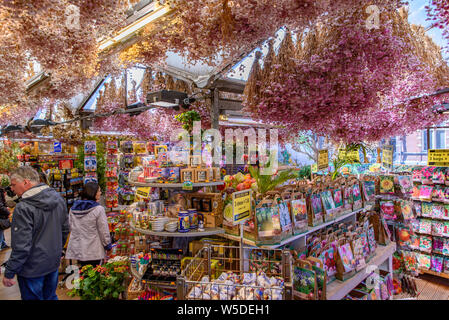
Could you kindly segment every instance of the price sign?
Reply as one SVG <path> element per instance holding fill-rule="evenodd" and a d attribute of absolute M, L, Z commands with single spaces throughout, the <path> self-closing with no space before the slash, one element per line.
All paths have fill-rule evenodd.
<path fill-rule="evenodd" d="M 359 150 L 347 151 L 343 149 L 340 149 L 339 151 L 338 158 L 341 160 L 345 160 L 349 163 L 360 163 L 360 159 Z"/>
<path fill-rule="evenodd" d="M 326 148 L 325 150 L 321 150 L 319 151 L 317 168 L 318 168 L 319 171 L 328 169 L 329 165 L 329 160 L 328 151 Z"/>
<path fill-rule="evenodd" d="M 428 152 L 428 166 L 445 167 L 449 167 L 449 149 L 439 149 L 437 150 L 433 149 L 429 149 Z"/>
<path fill-rule="evenodd" d="M 143 198 L 149 198 L 151 190 L 151 187 L 138 187 L 136 191 L 136 195 L 137 195 Z"/>
<path fill-rule="evenodd" d="M 250 218 L 251 210 L 251 190 L 243 190 L 243 191 L 232 193 L 232 204 L 233 214 L 232 221 L 233 225 L 239 224 L 245 221 Z"/>
<path fill-rule="evenodd" d="M 393 165 L 393 146 L 389 145 L 390 146 L 384 146 L 382 150 L 382 166 L 387 169 L 392 169 Z"/>

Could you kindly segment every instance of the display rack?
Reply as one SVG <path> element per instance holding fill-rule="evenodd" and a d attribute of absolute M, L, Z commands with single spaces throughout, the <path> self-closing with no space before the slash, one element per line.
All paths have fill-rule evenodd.
<path fill-rule="evenodd" d="M 181 188 L 183 187 L 183 183 L 144 183 L 132 181 L 129 181 L 130 184 L 134 186 L 141 187 L 145 187 L 164 188 Z M 218 182 L 193 183 L 192 186 L 195 187 L 201 187 L 216 186 L 221 185 L 225 182 L 221 181 L 217 181 Z"/>
<path fill-rule="evenodd" d="M 392 242 L 386 246 L 378 246 L 375 253 L 374 257 L 370 260 L 368 266 L 357 272 L 354 276 L 347 280 L 342 282 L 343 281 L 336 280 L 331 283 L 327 285 L 327 291 L 326 295 L 328 300 L 341 300 L 355 288 L 363 281 L 371 275 L 375 270 L 371 270 L 372 266 L 379 267 L 386 263 L 388 264 L 387 268 L 391 275 L 393 271 L 392 264 L 392 256 L 396 249 L 396 243 Z"/>
<path fill-rule="evenodd" d="M 179 232 L 158 232 L 139 228 L 135 227 L 132 223 L 130 223 L 130 227 L 134 230 L 140 233 L 153 236 L 168 237 L 199 237 L 204 236 L 219 235 L 224 233 L 224 229 L 220 228 L 205 228 L 205 231 L 189 230 L 191 231 L 183 233 Z"/>

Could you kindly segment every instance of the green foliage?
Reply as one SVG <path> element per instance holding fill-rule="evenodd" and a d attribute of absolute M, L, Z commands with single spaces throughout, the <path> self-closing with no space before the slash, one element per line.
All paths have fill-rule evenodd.
<path fill-rule="evenodd" d="M 105 300 L 118 299 L 119 295 L 126 289 L 124 286 L 124 279 L 129 276 L 128 269 L 128 262 L 118 261 L 111 263 L 107 263 L 101 266 L 94 267 L 91 265 L 84 266 L 81 270 L 80 277 L 75 284 L 75 288 L 68 293 L 69 297 L 78 296 L 83 300 Z"/>
<path fill-rule="evenodd" d="M 0 172 L 8 173 L 9 172 L 14 169 L 18 167 L 19 163 L 17 156 L 23 153 L 22 149 L 20 147 L 19 143 L 17 142 L 10 143 L 9 141 L 3 143 L 3 147 L 0 150 Z"/>
<path fill-rule="evenodd" d="M 182 124 L 182 128 L 186 130 L 190 133 L 192 133 L 193 127 L 193 122 L 196 121 L 201 121 L 201 119 L 200 115 L 197 111 L 193 110 L 192 110 L 181 113 L 175 116 L 175 119 Z"/>
<path fill-rule="evenodd" d="M 105 144 L 101 141 L 99 137 L 89 137 L 84 140 L 87 141 L 96 141 L 96 145 L 97 151 L 96 155 L 97 163 L 97 170 L 98 182 L 103 192 L 106 190 L 106 179 L 105 175 L 106 165 L 106 148 Z M 81 170 L 84 170 L 84 156 L 85 158 L 84 149 L 84 144 L 79 146 L 78 147 L 78 158 L 75 162 L 73 166 Z"/>
<path fill-rule="evenodd" d="M 298 171 L 297 172 L 297 178 L 300 179 L 310 179 L 311 177 L 311 166 L 309 165 L 305 166 L 304 166 Z"/>
<path fill-rule="evenodd" d="M 253 166 L 249 166 L 249 171 L 251 175 L 256 181 L 258 188 L 259 193 L 263 195 L 270 191 L 274 189 L 278 186 L 291 179 L 297 178 L 297 173 L 293 170 L 283 170 L 279 171 L 274 175 L 262 175 L 258 167 Z M 267 161 L 266 168 L 270 167 L 270 161 Z"/>

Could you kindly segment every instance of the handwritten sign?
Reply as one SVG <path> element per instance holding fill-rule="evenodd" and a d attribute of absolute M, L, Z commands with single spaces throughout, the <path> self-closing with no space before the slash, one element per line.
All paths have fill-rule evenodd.
<path fill-rule="evenodd" d="M 250 218 L 251 210 L 251 190 L 243 190 L 243 191 L 232 193 L 232 200 L 233 216 L 232 221 L 234 225 L 236 225 Z"/>
<path fill-rule="evenodd" d="M 382 150 L 382 166 L 387 169 L 392 169 L 393 165 L 393 155 L 394 149 L 393 151 L 393 146 L 389 145 L 388 146 L 384 146 Z"/>

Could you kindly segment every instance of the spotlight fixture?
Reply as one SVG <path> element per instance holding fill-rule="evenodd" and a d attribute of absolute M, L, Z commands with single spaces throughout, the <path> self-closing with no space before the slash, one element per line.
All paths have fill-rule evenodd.
<path fill-rule="evenodd" d="M 41 132 L 42 128 L 48 126 L 54 125 L 57 124 L 48 119 L 33 119 L 33 118 L 29 120 L 26 126 L 26 129 L 32 133 L 37 134 L 38 134 Z"/>
<path fill-rule="evenodd" d="M 149 107 L 147 107 L 144 103 L 140 102 L 136 102 L 136 103 L 129 105 L 128 105 L 124 108 L 128 111 L 125 112 L 127 113 L 131 116 L 137 116 L 141 114 L 143 112 L 151 108 Z"/>
<path fill-rule="evenodd" d="M 149 93 L 147 96 L 147 104 L 158 107 L 172 108 L 178 111 L 181 107 L 183 109 L 187 109 L 197 99 L 188 97 L 187 93 L 177 91 L 165 90 L 155 92 Z"/>

